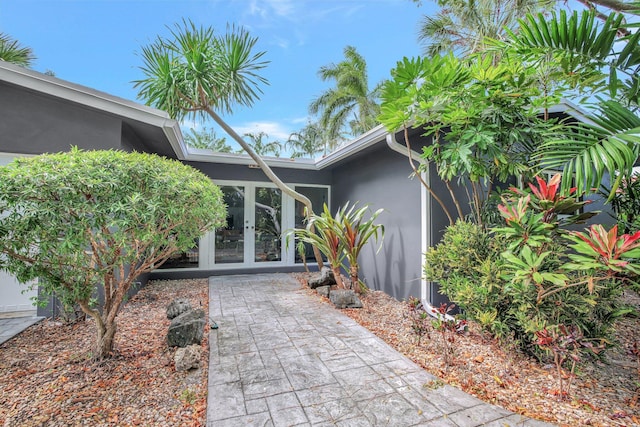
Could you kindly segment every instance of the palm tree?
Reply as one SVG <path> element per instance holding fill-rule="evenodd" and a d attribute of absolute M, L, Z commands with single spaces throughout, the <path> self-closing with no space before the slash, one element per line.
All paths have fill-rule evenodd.
<path fill-rule="evenodd" d="M 261 131 L 257 133 L 245 133 L 244 136 L 249 139 L 249 142 L 251 146 L 256 153 L 261 156 L 266 156 L 271 154 L 279 158 L 282 147 L 282 143 L 275 141 L 265 142 L 269 138 L 266 133 Z"/>
<path fill-rule="evenodd" d="M 287 142 L 287 146 L 291 151 L 291 158 L 298 158 L 303 157 L 312 158 L 321 153 L 327 154 L 328 150 L 335 148 L 334 141 L 329 140 L 327 133 L 317 122 L 309 122 L 302 130 L 291 134 Z"/>
<path fill-rule="evenodd" d="M 538 158 L 543 166 L 550 168 L 561 168 L 564 176 L 575 177 L 575 184 L 581 192 L 599 186 L 605 172 L 615 179 L 611 187 L 611 197 L 623 178 L 630 174 L 640 151 L 640 119 L 635 113 L 638 108 L 640 96 L 638 69 L 640 65 L 640 32 L 618 38 L 620 28 L 624 28 L 624 15 L 612 14 L 601 25 L 594 10 L 568 15 L 562 9 L 559 14 L 554 14 L 548 19 L 541 15 L 536 17 L 531 15 L 520 21 L 520 29 L 517 34 L 512 32 L 509 39 L 504 45 L 532 67 L 553 57 L 561 65 L 568 82 L 578 90 L 586 88 L 599 96 L 596 106 L 597 112 L 588 117 L 590 124 L 579 123 L 571 126 L 571 132 L 549 140 L 540 147 Z M 570 180 L 562 180 L 565 189 L 571 186 Z"/>
<path fill-rule="evenodd" d="M 423 52 L 428 57 L 439 55 L 448 51 L 452 51 L 463 56 L 485 50 L 486 46 L 485 42 L 486 38 L 501 40 L 506 34 L 504 28 L 512 28 L 516 26 L 519 18 L 527 14 L 546 10 L 548 6 L 553 5 L 556 0 L 438 0 L 438 4 L 443 8 L 434 16 L 424 16 L 419 29 L 419 41 L 424 45 Z"/>
<path fill-rule="evenodd" d="M 13 39 L 7 34 L 0 32 L 0 60 L 16 64 L 25 67 L 30 67 L 35 59 L 31 48 L 21 46 L 18 41 Z"/>
<path fill-rule="evenodd" d="M 215 110 L 231 113 L 235 104 L 251 107 L 262 91 L 259 86 L 268 82 L 259 73 L 267 64 L 262 58 L 265 52 L 253 53 L 258 38 L 251 37 L 246 30 L 231 26 L 224 35 L 217 36 L 211 27 L 198 27 L 191 21 L 183 20 L 182 24 L 170 30 L 170 37 L 158 36 L 156 40 L 143 48 L 141 53 L 143 64 L 140 68 L 146 78 L 134 82 L 134 87 L 139 88 L 138 97 L 145 100 L 148 105 L 167 111 L 172 118 L 182 119 L 189 115 L 199 118 L 209 116 L 248 153 L 269 179 L 283 192 L 304 205 L 308 215 L 314 214 L 310 199 L 295 191 L 284 183 L 242 137 L 223 121 Z M 320 252 L 313 248 L 319 267 L 323 265 Z"/>
<path fill-rule="evenodd" d="M 211 150 L 215 152 L 232 153 L 232 148 L 226 144 L 226 138 L 217 136 L 215 130 L 204 127 L 200 130 L 191 128 L 189 133 L 184 135 L 184 140 L 187 145 L 194 148 Z"/>
<path fill-rule="evenodd" d="M 356 136 L 369 130 L 377 125 L 376 118 L 380 111 L 378 102 L 379 83 L 373 90 L 369 90 L 366 60 L 351 46 L 345 46 L 344 51 L 345 59 L 339 63 L 321 67 L 318 73 L 323 81 L 331 80 L 335 82 L 335 87 L 329 89 L 312 102 L 309 108 L 311 114 L 320 114 L 320 124 L 327 129 L 328 135 L 333 139 L 340 139 L 344 133 Z"/>

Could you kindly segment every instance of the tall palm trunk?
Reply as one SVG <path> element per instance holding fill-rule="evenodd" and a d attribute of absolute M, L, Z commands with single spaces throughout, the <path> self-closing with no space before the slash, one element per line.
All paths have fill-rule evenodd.
<path fill-rule="evenodd" d="M 314 214 L 312 204 L 309 198 L 287 186 L 272 170 L 267 164 L 252 148 L 249 144 L 245 141 L 229 126 L 223 121 L 221 117 L 208 107 L 202 107 L 213 119 L 219 125 L 241 146 L 258 165 L 265 174 L 281 191 L 303 204 L 306 208 L 306 218 L 308 219 Z M 316 246 L 312 246 L 315 258 L 320 269 L 324 266 L 321 254 Z"/>

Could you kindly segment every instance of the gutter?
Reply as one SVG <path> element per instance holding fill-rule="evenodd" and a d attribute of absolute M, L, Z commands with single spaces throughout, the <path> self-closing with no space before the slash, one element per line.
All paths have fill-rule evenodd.
<path fill-rule="evenodd" d="M 431 210 L 431 198 L 426 188 L 420 183 L 421 199 L 421 270 L 426 261 L 426 252 L 432 242 L 431 228 L 429 226 L 427 218 Z M 428 163 L 420 157 L 420 154 L 413 150 L 410 150 L 411 156 L 405 145 L 398 142 L 395 136 L 395 132 L 389 132 L 386 136 L 386 142 L 388 147 L 393 151 L 405 157 L 410 160 L 414 160 L 423 165 L 427 165 L 427 171 L 422 173 L 422 178 L 428 184 L 430 184 L 430 180 L 428 167 Z M 432 282 L 427 281 L 424 277 L 421 277 L 421 303 L 426 312 L 431 316 L 440 320 L 444 317 L 445 320 L 452 321 L 456 319 L 452 316 L 447 314 L 442 315 L 438 313 L 436 308 L 432 305 L 427 297 L 428 291 L 432 291 Z"/>
<path fill-rule="evenodd" d="M 60 99 L 69 101 L 104 112 L 138 121 L 162 128 L 167 120 L 171 120 L 166 112 L 94 89 L 50 76 L 6 62 L 0 60 L 0 80 L 5 82 Z"/>
<path fill-rule="evenodd" d="M 217 163 L 246 166 L 250 168 L 258 168 L 257 164 L 251 157 L 246 154 L 226 153 L 215 153 L 208 150 L 198 149 L 184 146 L 183 157 L 179 157 L 181 160 L 205 162 L 210 163 Z M 315 160 L 309 159 L 294 159 L 274 157 L 263 157 L 263 159 L 270 167 L 283 168 L 288 168 L 304 170 L 318 170 Z"/>
<path fill-rule="evenodd" d="M 356 138 L 340 148 L 330 153 L 325 157 L 320 159 L 315 163 L 318 169 L 320 170 L 339 162 L 379 142 L 381 138 L 385 136 L 387 132 L 383 125 L 379 125 Z"/>

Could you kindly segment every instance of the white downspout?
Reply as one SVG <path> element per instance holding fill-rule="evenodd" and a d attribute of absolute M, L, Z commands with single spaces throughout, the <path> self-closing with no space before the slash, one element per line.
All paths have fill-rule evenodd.
<path fill-rule="evenodd" d="M 421 205 L 421 263 L 420 268 L 421 272 L 426 260 L 426 253 L 432 242 L 432 235 L 428 220 L 431 212 L 432 200 L 431 196 L 424 185 L 420 185 Z M 432 283 L 428 281 L 421 275 L 421 302 L 425 311 L 434 317 L 439 318 L 442 317 L 431 303 L 430 298 L 433 288 Z M 395 137 L 395 133 L 390 132 L 386 136 L 386 143 L 390 149 L 408 158 L 409 156 L 406 146 L 398 142 Z M 420 157 L 420 154 L 411 149 L 411 158 L 422 165 L 426 165 L 426 171 L 421 173 L 422 179 L 430 186 L 430 181 L 428 163 Z M 445 315 L 446 320 L 455 320 L 451 315 Z"/>

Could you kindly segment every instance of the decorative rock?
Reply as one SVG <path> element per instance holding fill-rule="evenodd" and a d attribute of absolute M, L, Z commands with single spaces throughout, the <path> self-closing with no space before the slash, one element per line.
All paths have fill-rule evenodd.
<path fill-rule="evenodd" d="M 176 371 L 186 371 L 191 369 L 195 369 L 199 368 L 200 364 L 201 354 L 201 347 L 198 345 L 189 345 L 189 346 L 182 348 L 177 349 L 174 358 Z"/>
<path fill-rule="evenodd" d="M 331 291 L 329 297 L 336 307 L 341 309 L 346 308 L 362 308 L 362 304 L 360 300 L 353 290 L 347 290 L 340 289 Z"/>
<path fill-rule="evenodd" d="M 317 288 L 316 289 L 317 293 L 322 296 L 328 298 L 329 298 L 330 292 L 330 286 L 328 285 L 324 286 L 321 286 Z"/>
<path fill-rule="evenodd" d="M 315 289 L 321 286 L 330 286 L 336 283 L 334 275 L 332 270 L 328 267 L 323 267 L 320 272 L 313 277 L 308 280 L 308 285 L 311 289 Z"/>
<path fill-rule="evenodd" d="M 186 347 L 193 344 L 200 344 L 202 341 L 206 320 L 204 310 L 200 309 L 188 311 L 174 318 L 169 327 L 167 338 L 169 347 Z"/>
<path fill-rule="evenodd" d="M 185 299 L 176 299 L 170 303 L 167 307 L 166 313 L 169 320 L 173 319 L 182 314 L 193 309 L 189 301 Z"/>

